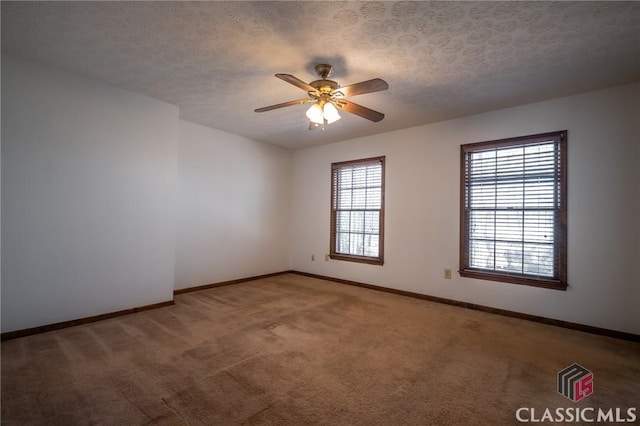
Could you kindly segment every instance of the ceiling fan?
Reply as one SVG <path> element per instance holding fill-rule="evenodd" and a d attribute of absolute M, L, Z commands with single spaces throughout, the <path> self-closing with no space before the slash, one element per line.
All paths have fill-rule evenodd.
<path fill-rule="evenodd" d="M 256 109 L 255 112 L 263 112 L 294 105 L 309 103 L 313 103 L 306 114 L 310 121 L 309 129 L 312 130 L 320 127 L 324 128 L 325 123 L 330 124 L 340 119 L 339 110 L 345 111 L 375 122 L 384 119 L 384 114 L 347 100 L 344 98 L 361 94 L 386 90 L 389 86 L 384 80 L 377 78 L 342 87 L 337 82 L 327 79 L 333 70 L 332 66 L 328 64 L 318 64 L 314 68 L 320 79 L 313 81 L 308 84 L 290 74 L 274 74 L 279 78 L 306 91 L 309 97 Z"/>

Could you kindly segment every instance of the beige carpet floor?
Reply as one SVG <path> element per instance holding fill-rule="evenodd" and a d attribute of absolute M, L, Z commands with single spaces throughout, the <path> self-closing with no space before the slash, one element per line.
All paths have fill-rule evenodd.
<path fill-rule="evenodd" d="M 569 407 L 622 408 L 637 407 L 640 394 L 640 344 L 297 275 L 284 275 L 175 296 L 176 305 L 52 332 L 2 342 L 1 420 L 3 425 L 305 425 L 516 425 L 515 411 L 520 407 L 533 407 L 539 417 L 545 408 Z M 594 393 L 576 404 L 556 392 L 556 373 L 576 361 L 594 374 Z"/>

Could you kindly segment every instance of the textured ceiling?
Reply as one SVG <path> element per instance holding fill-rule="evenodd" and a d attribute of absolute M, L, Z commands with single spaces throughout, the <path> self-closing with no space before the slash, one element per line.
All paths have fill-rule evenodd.
<path fill-rule="evenodd" d="M 294 149 L 383 132 L 534 101 L 640 80 L 640 2 L 183 2 L 2 2 L 2 50 L 178 105 L 183 119 L 240 135 Z M 378 124 L 344 112 L 343 119 L 327 127 L 325 131 L 309 131 L 305 111 L 308 106 L 298 105 L 258 114 L 256 108 L 305 97 L 304 91 L 273 76 L 277 73 L 292 74 L 307 82 L 317 79 L 312 67 L 321 61 L 334 65 L 333 79 L 343 86 L 378 77 L 390 83 L 387 91 L 359 95 L 350 99 L 387 115 Z"/>

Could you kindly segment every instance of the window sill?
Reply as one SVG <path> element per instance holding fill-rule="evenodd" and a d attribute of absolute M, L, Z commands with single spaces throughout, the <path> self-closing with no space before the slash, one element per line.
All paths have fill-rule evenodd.
<path fill-rule="evenodd" d="M 358 263 L 362 263 L 378 265 L 382 266 L 384 262 L 383 259 L 377 258 L 368 257 L 351 255 L 339 254 L 332 253 L 329 257 L 333 260 L 349 261 Z"/>
<path fill-rule="evenodd" d="M 508 283 L 512 284 L 525 285 L 564 291 L 566 291 L 568 284 L 559 280 L 541 278 L 537 278 L 532 276 L 507 274 L 503 273 L 489 272 L 472 269 L 464 269 L 459 271 L 459 274 L 463 277 Z"/>

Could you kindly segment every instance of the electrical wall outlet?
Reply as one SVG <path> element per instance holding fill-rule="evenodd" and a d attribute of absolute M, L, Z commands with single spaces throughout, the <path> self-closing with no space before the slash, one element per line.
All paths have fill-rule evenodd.
<path fill-rule="evenodd" d="M 444 278 L 447 279 L 451 279 L 452 275 L 452 273 L 451 269 L 445 268 L 444 271 Z"/>
<path fill-rule="evenodd" d="M 312 254 L 311 257 L 311 261 L 315 261 L 315 254 Z"/>

